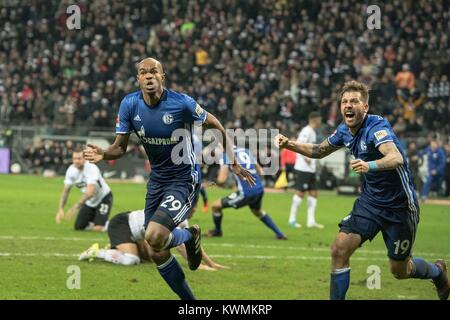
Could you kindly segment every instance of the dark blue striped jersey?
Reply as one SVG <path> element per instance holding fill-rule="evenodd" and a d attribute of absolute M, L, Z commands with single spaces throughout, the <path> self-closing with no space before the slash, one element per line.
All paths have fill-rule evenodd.
<path fill-rule="evenodd" d="M 334 133 L 328 137 L 328 141 L 331 145 L 339 147 L 344 146 L 348 148 L 352 156 L 356 159 L 360 159 L 367 162 L 380 159 L 384 156 L 377 148 L 382 144 L 388 142 L 393 142 L 403 157 L 403 164 L 395 170 L 370 172 L 366 173 L 362 189 L 361 199 L 366 201 L 375 206 L 396 209 L 409 209 L 410 212 L 417 212 L 417 197 L 412 182 L 410 171 L 407 164 L 407 160 L 402 147 L 398 139 L 394 133 L 388 121 L 380 116 L 374 115 L 367 115 L 365 118 L 361 127 L 355 135 L 351 134 L 348 127 L 344 123 L 340 124 Z"/>
<path fill-rule="evenodd" d="M 145 150 L 151 164 L 150 181 L 162 183 L 186 181 L 194 184 L 200 181 L 200 171 L 196 161 L 192 139 L 194 122 L 204 123 L 207 112 L 198 105 L 195 100 L 188 95 L 165 89 L 157 106 L 150 106 L 146 104 L 140 91 L 129 94 L 122 100 L 116 122 L 116 134 L 126 134 L 134 131 L 140 140 Z"/>
<path fill-rule="evenodd" d="M 249 197 L 261 194 L 264 190 L 264 188 L 260 177 L 256 169 L 256 160 L 253 156 L 249 150 L 242 148 L 234 148 L 234 153 L 237 161 L 241 166 L 249 171 L 254 178 L 255 184 L 253 187 L 249 185 L 249 183 L 243 180 L 233 173 L 239 191 L 244 194 L 245 197 Z M 222 164 L 230 164 L 229 158 L 225 153 Z"/>

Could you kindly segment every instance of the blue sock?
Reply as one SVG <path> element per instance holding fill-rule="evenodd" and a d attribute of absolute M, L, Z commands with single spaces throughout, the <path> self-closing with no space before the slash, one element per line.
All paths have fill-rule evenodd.
<path fill-rule="evenodd" d="M 434 279 L 438 278 L 441 274 L 441 269 L 439 268 L 434 264 L 428 262 L 421 258 L 414 258 L 412 259 L 413 267 L 411 274 L 411 278 L 426 279 Z"/>
<path fill-rule="evenodd" d="M 213 212 L 213 219 L 215 226 L 215 231 L 217 232 L 221 232 L 221 226 L 223 215 L 221 212 Z"/>
<path fill-rule="evenodd" d="M 188 241 L 192 238 L 192 233 L 186 229 L 175 228 L 171 233 L 168 243 L 165 248 L 166 249 L 176 247 Z"/>
<path fill-rule="evenodd" d="M 160 274 L 173 291 L 183 300 L 195 300 L 195 297 L 192 292 L 189 286 L 185 280 L 185 275 L 182 269 L 173 255 L 165 263 L 157 267 Z"/>
<path fill-rule="evenodd" d="M 350 284 L 350 268 L 344 268 L 342 269 L 338 269 L 331 273 L 330 284 L 330 300 L 345 300 L 345 296 Z"/>
<path fill-rule="evenodd" d="M 281 237 L 284 236 L 282 232 L 280 231 L 271 218 L 268 214 L 264 213 L 263 212 L 263 216 L 260 219 L 265 225 L 275 232 L 277 236 Z"/>

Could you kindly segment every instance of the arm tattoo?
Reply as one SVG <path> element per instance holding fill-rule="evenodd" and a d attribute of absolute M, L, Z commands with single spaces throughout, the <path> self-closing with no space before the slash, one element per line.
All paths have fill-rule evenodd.
<path fill-rule="evenodd" d="M 314 144 L 312 148 L 312 158 L 319 158 L 320 154 L 319 148 L 320 150 L 320 148 L 318 144 Z"/>
<path fill-rule="evenodd" d="M 312 148 L 312 152 L 311 157 L 314 158 L 322 158 L 330 154 L 338 149 L 330 145 L 327 140 L 324 140 L 320 145 L 318 144 L 313 144 Z"/>

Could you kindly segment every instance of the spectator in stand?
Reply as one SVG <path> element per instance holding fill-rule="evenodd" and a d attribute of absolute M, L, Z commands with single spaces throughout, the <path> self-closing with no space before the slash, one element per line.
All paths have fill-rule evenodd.
<path fill-rule="evenodd" d="M 395 77 L 396 87 L 400 89 L 406 89 L 411 90 L 415 88 L 415 78 L 414 74 L 410 71 L 410 68 L 408 64 L 403 64 L 402 69 L 402 71 L 399 71 Z"/>
<path fill-rule="evenodd" d="M 403 108 L 396 101 L 395 88 L 407 91 L 415 87 L 419 96 L 426 96 L 434 113 L 428 120 L 424 106 L 416 110 L 416 118 L 424 117 L 423 127 L 411 123 L 421 136 L 438 128 L 445 137 L 450 129 L 448 105 L 450 64 L 448 26 L 450 7 L 445 1 L 394 1 L 381 5 L 383 29 L 379 32 L 368 32 L 361 20 L 367 4 L 354 0 L 344 2 L 310 1 L 251 1 L 153 1 L 135 0 L 129 3 L 121 1 L 82 1 L 79 5 L 83 19 L 83 26 L 79 33 L 68 30 L 66 25 L 68 1 L 2 1 L 0 20 L 3 27 L 0 36 L 0 124 L 36 125 L 48 133 L 71 134 L 77 125 L 79 134 L 87 134 L 93 124 L 89 120 L 106 112 L 99 125 L 113 124 L 122 97 L 135 88 L 134 64 L 147 56 L 164 57 L 171 71 L 166 80 L 168 86 L 188 94 L 217 112 L 220 104 L 224 114 L 223 123 L 246 129 L 258 123 L 259 118 L 270 128 L 277 128 L 291 135 L 297 133 L 295 125 L 304 122 L 312 108 L 319 108 L 331 128 L 341 121 L 334 108 L 336 87 L 350 78 L 362 80 L 374 88 L 371 104 L 372 111 L 385 116 Z M 280 113 L 285 91 L 289 92 L 292 102 Z"/>
<path fill-rule="evenodd" d="M 397 97 L 402 107 L 403 111 L 403 119 L 407 121 L 411 121 L 416 119 L 416 109 L 421 106 L 425 99 L 425 96 L 420 96 L 419 98 L 415 99 L 414 100 L 414 95 L 413 90 L 410 90 L 410 93 L 406 99 L 400 91 Z"/>

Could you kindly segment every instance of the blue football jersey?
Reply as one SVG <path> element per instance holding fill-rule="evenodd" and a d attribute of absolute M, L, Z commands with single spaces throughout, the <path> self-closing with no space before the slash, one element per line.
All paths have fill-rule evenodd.
<path fill-rule="evenodd" d="M 380 116 L 374 115 L 367 115 L 365 118 L 361 127 L 355 135 L 351 134 L 348 127 L 344 123 L 340 124 L 334 133 L 328 137 L 328 142 L 332 145 L 338 147 L 344 146 L 349 149 L 352 156 L 356 159 L 360 159 L 367 162 L 377 160 L 384 156 L 377 148 L 382 144 L 388 142 L 393 142 L 403 157 L 403 164 L 394 170 L 384 171 L 378 171 L 365 173 L 365 178 L 362 188 L 361 199 L 366 201 L 375 206 L 397 209 L 408 209 L 412 212 L 417 212 L 417 199 L 412 182 L 411 176 L 404 151 L 398 139 L 394 133 L 388 121 Z"/>
<path fill-rule="evenodd" d="M 238 189 L 245 197 L 249 197 L 257 195 L 263 192 L 264 188 L 261 180 L 256 170 L 256 159 L 252 155 L 249 150 L 242 148 L 235 148 L 234 153 L 237 161 L 241 166 L 249 171 L 255 180 L 255 186 L 250 186 L 248 182 L 241 179 L 237 175 L 233 174 L 235 178 Z M 225 153 L 224 158 L 224 164 L 230 164 L 229 158 Z"/>
<path fill-rule="evenodd" d="M 161 183 L 185 181 L 194 184 L 200 181 L 200 171 L 196 161 L 192 139 L 193 126 L 195 122 L 203 123 L 206 118 L 207 112 L 198 105 L 195 100 L 187 95 L 165 89 L 157 106 L 147 106 L 140 91 L 129 94 L 122 100 L 116 122 L 116 134 L 126 134 L 134 131 L 140 140 L 150 161 L 151 169 L 150 180 Z M 179 156 L 173 157 L 172 151 Z"/>
<path fill-rule="evenodd" d="M 427 147 L 424 152 L 427 156 L 428 164 L 427 162 L 428 170 L 429 172 L 433 170 L 436 170 L 438 175 L 444 175 L 445 173 L 446 161 L 446 157 L 444 149 L 442 147 L 438 147 L 434 152 L 431 147 Z"/>

